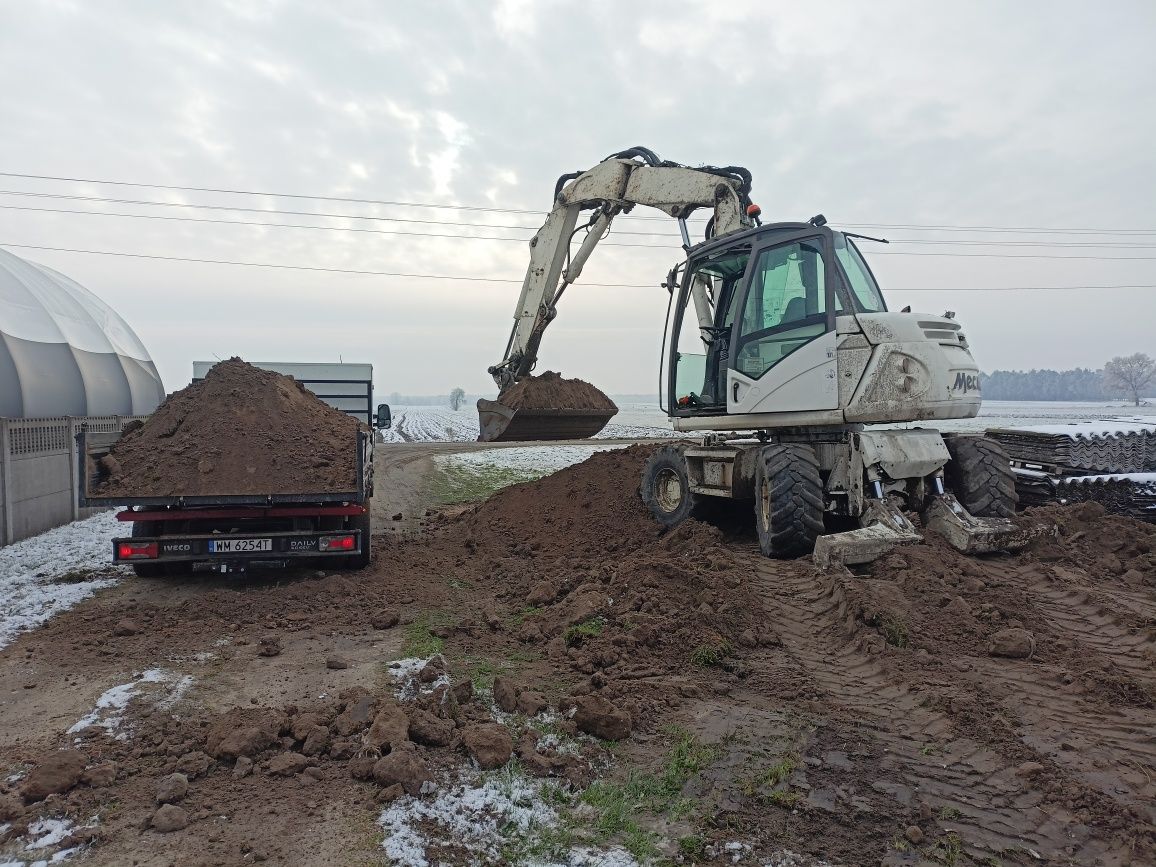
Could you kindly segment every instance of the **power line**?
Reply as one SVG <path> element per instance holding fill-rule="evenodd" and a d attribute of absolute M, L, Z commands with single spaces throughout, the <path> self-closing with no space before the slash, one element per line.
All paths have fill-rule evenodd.
<path fill-rule="evenodd" d="M 0 242 L 0 247 L 71 253 L 181 262 L 267 268 L 375 276 L 382 276 L 453 281 L 504 283 L 522 284 L 522 279 L 409 273 L 307 266 L 170 256 L 99 250 L 90 250 L 4 242 Z M 892 288 L 888 292 L 1028 291 L 1106 290 L 1117 289 L 1155 289 L 1156 284 L 1112 284 L 1105 285 L 977 287 L 951 288 L 946 287 Z M 658 284 L 581 283 L 585 286 L 607 288 L 656 288 Z"/>
<path fill-rule="evenodd" d="M 284 228 L 449 239 L 499 241 L 527 243 L 530 238 L 518 238 L 376 229 L 357 227 L 324 226 L 147 214 L 137 214 L 35 207 L 31 206 L 0 204 L 0 209 L 45 213 L 155 220 L 208 224 Z M 1156 244 L 1126 242 L 975 241 L 971 240 L 890 239 L 893 244 L 1044 247 L 1066 247 L 1120 249 L 1156 249 Z M 1103 257 L 1032 254 L 1001 254 L 894 251 L 875 249 L 871 255 L 905 255 L 982 256 L 1012 258 L 1082 258 L 1108 260 L 1146 259 L 1151 257 L 1107 256 Z M 671 233 L 613 231 L 615 235 L 657 236 L 671 240 L 669 244 L 641 244 L 604 241 L 601 246 L 644 248 L 666 250 L 680 247 Z M 529 227 L 508 227 L 433 221 L 440 225 L 486 228 L 519 228 L 533 232 Z"/>
<path fill-rule="evenodd" d="M 546 210 L 538 210 L 404 201 L 318 195 L 177 185 L 102 179 L 80 178 L 9 172 L 0 172 L 0 176 L 33 180 L 173 190 L 228 195 L 240 195 L 389 206 L 532 215 L 541 216 Z M 864 228 L 944 231 L 1033 232 L 1059 234 L 1156 234 L 1156 229 L 1116 228 L 1064 228 L 1029 226 L 954 225 L 859 223 L 837 221 L 839 225 Z M 636 219 L 664 221 L 666 218 L 637 216 Z"/>

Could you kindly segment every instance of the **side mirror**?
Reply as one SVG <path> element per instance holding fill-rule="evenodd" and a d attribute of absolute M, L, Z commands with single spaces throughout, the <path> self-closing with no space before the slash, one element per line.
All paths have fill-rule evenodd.
<path fill-rule="evenodd" d="M 379 404 L 377 408 L 376 419 L 376 427 L 380 429 L 390 429 L 392 424 L 390 405 L 384 404 Z"/>

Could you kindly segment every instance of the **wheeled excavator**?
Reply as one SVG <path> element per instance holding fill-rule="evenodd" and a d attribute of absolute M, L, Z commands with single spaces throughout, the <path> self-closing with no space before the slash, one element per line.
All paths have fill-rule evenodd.
<path fill-rule="evenodd" d="M 980 407 L 979 371 L 962 328 L 950 312 L 940 316 L 888 309 L 873 273 L 855 241 L 865 237 L 832 229 L 821 215 L 802 222 L 762 223 L 760 208 L 751 201 L 751 173 L 742 167 L 688 166 L 661 160 L 653 151 L 639 147 L 613 154 L 589 170 L 560 177 L 552 210 L 535 237 L 505 357 L 489 370 L 502 393 L 532 373 L 544 331 L 557 314 L 557 305 L 617 216 L 640 204 L 663 211 L 679 223 L 686 259 L 671 269 L 662 285 L 669 293 L 661 375 L 663 407 L 675 430 L 698 437 L 657 449 L 643 469 L 641 496 L 659 523 L 672 528 L 717 498 L 752 501 L 761 550 L 769 557 L 786 558 L 812 553 L 820 565 L 866 563 L 898 544 L 921 539 L 911 514 L 963 552 L 977 553 L 1021 547 L 1027 540 L 1014 524 L 1015 486 L 1007 455 L 997 443 L 981 436 L 942 434 L 936 429 L 889 425 L 976 417 Z M 478 401 L 483 440 L 591 436 L 610 416 L 536 410 L 528 419 L 498 401 Z M 711 211 L 703 240 L 692 244 L 686 220 L 699 208 Z"/>

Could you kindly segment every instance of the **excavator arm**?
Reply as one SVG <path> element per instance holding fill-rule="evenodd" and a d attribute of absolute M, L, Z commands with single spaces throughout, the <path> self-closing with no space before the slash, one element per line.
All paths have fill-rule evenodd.
<path fill-rule="evenodd" d="M 537 352 L 544 330 L 557 314 L 557 302 L 567 287 L 576 281 L 597 244 L 606 236 L 615 217 L 639 205 L 657 208 L 680 222 L 685 246 L 691 246 L 685 221 L 696 209 L 709 208 L 714 214 L 708 225 L 708 237 L 718 237 L 756 226 L 759 210 L 750 202 L 750 173 L 739 167 L 691 167 L 663 161 L 646 148 L 635 148 L 612 155 L 588 171 L 566 175 L 559 179 L 554 206 L 541 229 L 530 242 L 531 257 L 519 297 L 511 333 L 503 360 L 488 369 L 502 392 L 531 373 L 537 361 Z M 593 211 L 585 226 L 577 226 L 581 211 Z M 571 249 L 576 234 L 586 232 L 576 251 Z"/>

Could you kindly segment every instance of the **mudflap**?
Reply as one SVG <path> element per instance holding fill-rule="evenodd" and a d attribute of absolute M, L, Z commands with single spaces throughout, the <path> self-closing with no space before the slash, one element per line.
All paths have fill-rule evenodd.
<path fill-rule="evenodd" d="M 602 430 L 617 411 L 594 411 L 582 409 L 513 409 L 495 401 L 480 399 L 477 403 L 479 418 L 479 442 L 518 442 L 527 441 L 583 439 L 593 436 Z"/>
<path fill-rule="evenodd" d="M 1008 518 L 980 518 L 972 515 L 950 494 L 934 496 L 922 516 L 925 526 L 944 537 L 954 547 L 965 554 L 977 554 L 1001 551 L 1011 552 L 1020 550 L 1030 543 L 1041 532 L 1041 528 L 1021 528 Z"/>
<path fill-rule="evenodd" d="M 820 536 L 816 541 L 812 559 L 819 568 L 826 570 L 846 565 L 855 565 L 872 562 L 890 551 L 898 545 L 919 542 L 923 538 L 913 525 L 899 509 L 883 500 L 868 500 L 866 512 L 860 518 L 862 525 L 859 529 Z"/>

